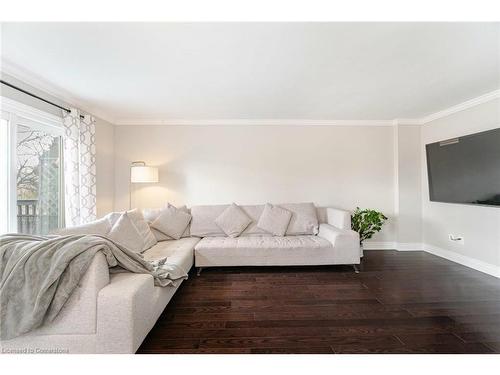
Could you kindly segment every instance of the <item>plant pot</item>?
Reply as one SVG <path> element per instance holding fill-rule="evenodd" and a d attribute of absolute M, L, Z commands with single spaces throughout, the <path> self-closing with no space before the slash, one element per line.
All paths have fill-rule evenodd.
<path fill-rule="evenodd" d="M 360 243 L 360 258 L 363 258 L 364 254 L 363 243 Z"/>

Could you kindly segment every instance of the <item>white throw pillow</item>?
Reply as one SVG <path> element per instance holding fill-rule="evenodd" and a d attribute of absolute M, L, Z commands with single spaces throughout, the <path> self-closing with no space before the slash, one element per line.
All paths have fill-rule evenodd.
<path fill-rule="evenodd" d="M 126 212 L 129 218 L 134 224 L 137 230 L 143 239 L 144 245 L 143 251 L 148 249 L 155 245 L 157 241 L 149 226 L 148 222 L 144 218 L 143 214 L 137 209 L 131 210 Z M 106 216 L 113 227 L 124 212 L 112 212 Z"/>
<path fill-rule="evenodd" d="M 143 251 L 148 249 L 155 245 L 157 241 L 149 226 L 148 222 L 144 218 L 140 210 L 138 209 L 133 209 L 133 210 L 126 212 L 135 225 L 139 233 L 143 237 L 144 243 L 144 247 Z"/>
<path fill-rule="evenodd" d="M 162 210 L 162 208 L 146 208 L 148 209 L 143 209 L 142 213 L 144 218 L 149 224 L 153 222 L 160 214 Z"/>
<path fill-rule="evenodd" d="M 290 203 L 288 204 L 280 204 L 280 207 L 284 208 L 292 212 L 292 217 L 286 232 L 286 236 L 295 235 L 314 235 L 318 234 L 319 229 L 319 225 L 317 216 L 317 212 L 316 208 L 313 203 Z"/>
<path fill-rule="evenodd" d="M 151 225 L 151 227 L 170 237 L 174 239 L 180 239 L 182 235 L 185 231 L 188 226 L 191 219 L 191 215 L 169 204 L 168 207 L 164 209 L 156 219 Z"/>
<path fill-rule="evenodd" d="M 104 236 L 107 235 L 111 228 L 111 224 L 106 217 L 102 218 L 86 224 L 66 228 L 54 229 L 50 234 L 65 236 L 68 235 L 79 235 L 83 234 L 90 235 L 100 235 Z"/>
<path fill-rule="evenodd" d="M 169 202 L 164 208 L 152 208 L 143 210 L 143 215 L 145 219 L 150 227 L 151 231 L 155 237 L 157 241 L 173 240 L 173 238 L 161 232 L 156 229 L 151 227 L 151 224 L 156 220 L 163 210 L 167 207 L 172 206 Z M 190 237 L 190 225 L 189 224 L 180 238 Z M 178 207 L 178 209 L 189 214 L 190 213 L 187 207 L 183 205 L 184 206 Z"/>
<path fill-rule="evenodd" d="M 234 238 L 239 236 L 248 226 L 252 221 L 252 220 L 239 206 L 233 203 L 228 207 L 215 219 L 215 222 L 224 232 L 227 236 Z"/>
<path fill-rule="evenodd" d="M 144 247 L 144 241 L 142 237 L 134 224 L 133 220 L 129 216 L 127 212 L 120 214 L 120 216 L 109 232 L 108 237 L 112 240 L 132 251 L 138 253 L 142 252 Z"/>
<path fill-rule="evenodd" d="M 284 236 L 292 216 L 291 212 L 281 207 L 272 205 L 267 202 L 259 219 L 257 226 L 262 229 L 276 236 Z"/>

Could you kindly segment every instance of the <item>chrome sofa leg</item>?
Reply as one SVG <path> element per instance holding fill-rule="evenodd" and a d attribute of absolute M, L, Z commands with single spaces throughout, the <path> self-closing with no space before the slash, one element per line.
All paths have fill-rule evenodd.
<path fill-rule="evenodd" d="M 359 274 L 360 271 L 359 270 L 358 266 L 355 264 L 352 265 L 353 268 L 355 273 L 358 274 Z"/>
<path fill-rule="evenodd" d="M 200 276 L 201 273 L 203 268 L 202 267 L 198 267 L 197 270 L 197 276 Z"/>

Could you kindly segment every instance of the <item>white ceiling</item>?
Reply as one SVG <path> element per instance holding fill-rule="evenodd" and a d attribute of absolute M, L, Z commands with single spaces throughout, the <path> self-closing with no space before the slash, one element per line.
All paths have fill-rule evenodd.
<path fill-rule="evenodd" d="M 36 80 L 73 103 L 114 122 L 130 121 L 186 119 L 300 119 L 323 120 L 390 120 L 396 118 L 419 118 L 500 88 L 500 23 L 192 23 L 3 23 L 2 28 L 2 59 L 5 72 L 15 71 L 18 78 Z"/>

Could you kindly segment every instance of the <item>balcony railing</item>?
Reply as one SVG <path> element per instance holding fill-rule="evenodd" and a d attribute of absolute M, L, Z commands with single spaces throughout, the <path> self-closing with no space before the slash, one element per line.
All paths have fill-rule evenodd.
<path fill-rule="evenodd" d="M 46 234 L 58 226 L 58 215 L 42 215 L 40 211 L 38 200 L 17 200 L 17 233 L 34 234 Z"/>
<path fill-rule="evenodd" d="M 40 223 L 38 209 L 38 200 L 17 200 L 17 230 L 19 233 L 34 234 L 40 234 Z"/>

